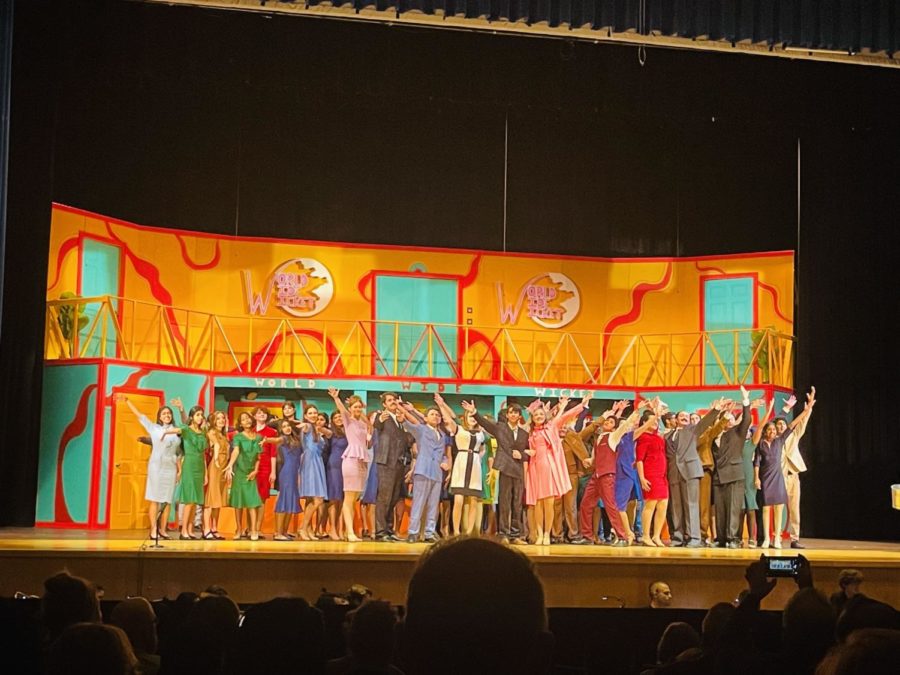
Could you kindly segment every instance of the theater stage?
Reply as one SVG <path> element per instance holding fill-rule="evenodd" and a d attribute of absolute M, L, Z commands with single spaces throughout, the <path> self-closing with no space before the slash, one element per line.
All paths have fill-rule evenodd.
<path fill-rule="evenodd" d="M 213 583 L 223 585 L 240 602 L 260 601 L 283 593 L 314 599 L 324 589 L 344 592 L 353 582 L 367 585 L 380 597 L 403 604 L 407 582 L 425 545 L 332 542 L 220 541 L 162 541 L 163 549 L 149 549 L 143 532 L 32 529 L 0 529 L 0 595 L 8 596 L 18 591 L 39 596 L 43 579 L 64 568 L 101 585 L 108 600 L 140 595 L 156 598 L 184 591 L 198 591 Z M 534 560 L 545 585 L 548 607 L 590 607 L 617 606 L 620 598 L 629 608 L 647 604 L 647 584 L 656 579 L 666 580 L 672 587 L 677 607 L 705 608 L 718 601 L 731 601 L 744 586 L 743 573 L 748 562 L 759 557 L 761 550 L 618 548 L 603 546 L 556 545 L 548 547 L 524 546 L 520 549 Z M 900 607 L 900 544 L 809 539 L 803 552 L 813 564 L 815 584 L 824 591 L 834 591 L 840 568 L 855 567 L 865 574 L 863 592 Z M 796 586 L 782 579 L 764 606 L 780 609 Z M 765 551 L 770 555 L 792 555 L 798 552 L 788 549 Z M 473 570 L 473 574 L 494 574 L 494 570 Z"/>

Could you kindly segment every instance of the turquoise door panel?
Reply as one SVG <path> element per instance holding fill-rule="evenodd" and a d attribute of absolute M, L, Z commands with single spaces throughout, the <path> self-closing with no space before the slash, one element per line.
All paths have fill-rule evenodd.
<path fill-rule="evenodd" d="M 392 375 L 412 377 L 454 377 L 454 370 L 457 360 L 458 288 L 456 280 L 423 277 L 378 275 L 375 282 L 375 318 L 378 323 L 375 329 L 375 342 L 383 363 L 376 360 L 375 372 L 379 375 Z M 390 322 L 410 322 L 418 324 L 450 324 L 455 327 L 437 325 L 431 334 L 424 325 L 404 325 Z"/>
<path fill-rule="evenodd" d="M 736 277 L 738 278 L 708 279 L 703 281 L 704 317 L 704 331 L 732 331 L 736 329 L 750 329 L 754 328 L 755 288 L 754 279 L 750 277 Z M 704 385 L 709 386 L 725 384 L 729 381 L 741 376 L 750 362 L 752 354 L 752 340 L 749 330 L 739 333 L 736 351 L 733 332 L 709 335 L 715 351 L 708 344 L 705 348 L 704 359 Z M 724 366 L 728 374 L 727 380 L 721 366 Z"/>
<path fill-rule="evenodd" d="M 120 276 L 121 254 L 119 248 L 90 238 L 84 238 L 82 244 L 81 293 L 82 297 L 93 297 L 107 295 L 120 296 L 119 280 Z M 115 329 L 112 320 L 108 316 L 105 320 L 106 338 L 104 343 L 102 321 L 95 329 L 86 347 L 83 341 L 87 339 L 94 320 L 101 307 L 101 303 L 88 303 L 85 307 L 85 314 L 89 320 L 86 326 L 81 330 L 80 339 L 84 355 L 88 357 L 116 357 Z M 118 311 L 118 301 L 113 301 L 113 310 Z"/>

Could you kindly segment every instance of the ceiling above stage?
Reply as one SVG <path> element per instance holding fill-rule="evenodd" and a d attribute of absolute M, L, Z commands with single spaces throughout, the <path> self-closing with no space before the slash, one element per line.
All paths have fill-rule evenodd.
<path fill-rule="evenodd" d="M 163 4 L 179 4 L 233 10 L 418 26 L 449 30 L 469 30 L 656 47 L 689 49 L 900 68 L 900 4 L 892 0 L 810 2 L 806 0 L 723 0 L 714 3 L 650 0 L 352 0 L 279 2 L 272 0 L 141 0 Z"/>

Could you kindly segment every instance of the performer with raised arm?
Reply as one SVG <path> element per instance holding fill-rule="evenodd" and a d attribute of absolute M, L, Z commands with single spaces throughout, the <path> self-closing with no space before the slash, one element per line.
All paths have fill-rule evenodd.
<path fill-rule="evenodd" d="M 536 544 L 549 546 L 554 512 L 553 507 L 554 499 L 562 496 L 572 489 L 559 432 L 568 421 L 575 418 L 586 407 L 592 396 L 591 391 L 582 398 L 581 402 L 567 411 L 566 408 L 569 398 L 565 396 L 559 398 L 557 414 L 551 418 L 549 409 L 538 401 L 529 406 L 531 414 L 531 430 L 529 436 L 529 447 L 525 452 L 529 458 L 529 483 L 533 491 L 531 497 L 535 504 Z"/>
<path fill-rule="evenodd" d="M 461 425 L 456 422 L 455 415 L 440 394 L 436 392 L 434 399 L 442 413 L 444 423 L 453 439 L 457 451 L 452 464 L 449 489 L 453 499 L 452 526 L 455 535 L 474 533 L 479 512 L 478 504 L 483 494 L 482 457 L 485 450 L 485 434 L 479 427 L 472 413 L 465 411 Z M 466 510 L 466 521 L 461 529 L 461 523 L 464 510 Z"/>
<path fill-rule="evenodd" d="M 580 523 L 582 536 L 590 540 L 595 540 L 592 521 L 593 507 L 601 498 L 615 538 L 614 545 L 627 546 L 634 542 L 634 534 L 625 525 L 616 503 L 615 483 L 617 466 L 616 448 L 624 434 L 633 430 L 642 409 L 647 406 L 647 401 L 642 401 L 634 412 L 621 425 L 615 413 L 627 407 L 628 401 L 618 401 L 612 409 L 604 412 L 600 419 L 586 426 L 582 433 L 582 438 L 591 438 L 599 428 L 600 433 L 593 442 L 592 473 L 585 487 L 580 509 Z"/>
<path fill-rule="evenodd" d="M 234 539 L 241 539 L 243 535 L 243 525 L 247 522 L 244 518 L 245 513 L 249 521 L 250 540 L 259 540 L 258 523 L 258 510 L 262 503 L 256 481 L 259 469 L 263 438 L 256 432 L 254 419 L 249 413 L 243 412 L 239 414 L 238 425 L 240 430 L 232 439 L 232 453 L 225 473 L 232 485 L 228 504 L 235 509 L 235 522 L 236 526 Z"/>
<path fill-rule="evenodd" d="M 642 534 L 641 543 L 647 546 L 665 547 L 661 538 L 662 528 L 666 521 L 667 508 L 669 496 L 669 484 L 667 478 L 667 463 L 665 439 L 659 432 L 659 422 L 660 404 L 658 399 L 651 404 L 651 408 L 643 412 L 640 421 L 639 434 L 636 441 L 636 467 L 643 492 L 644 504 L 641 516 L 642 522 Z"/>
<path fill-rule="evenodd" d="M 710 410 L 696 423 L 692 425 L 690 415 L 685 411 L 680 411 L 675 418 L 675 428 L 665 435 L 672 522 L 672 545 L 694 548 L 703 546 L 700 537 L 699 496 L 700 479 L 703 475 L 703 468 L 697 450 L 697 438 L 707 428 L 713 424 L 719 412 L 726 404 L 725 399 L 720 399 L 711 404 Z"/>
<path fill-rule="evenodd" d="M 581 437 L 580 432 L 575 430 L 575 426 L 578 420 L 570 420 L 562 432 L 562 445 L 565 455 L 567 469 L 572 489 L 554 502 L 554 524 L 553 535 L 558 543 L 567 543 L 581 545 L 592 543 L 581 535 L 578 521 L 577 500 L 579 479 L 589 471 L 590 461 L 590 453 Z M 579 420 L 589 414 L 589 409 L 583 409 L 579 416 Z M 562 529 L 565 523 L 566 532 Z"/>
<path fill-rule="evenodd" d="M 208 480 L 205 456 L 209 444 L 204 429 L 204 409 L 199 406 L 193 406 L 187 416 L 188 424 L 165 430 L 162 435 L 175 434 L 181 436 L 181 450 L 178 454 L 177 467 L 177 481 L 179 485 L 179 501 L 183 506 L 181 528 L 179 539 L 183 540 L 200 539 L 194 532 L 194 522 L 195 508 L 202 508 L 204 497 L 204 487 Z M 179 400 L 177 406 L 183 411 Z"/>
<path fill-rule="evenodd" d="M 403 410 L 398 406 L 399 396 L 390 392 L 385 392 L 380 395 L 382 410 L 376 418 L 373 426 L 378 432 L 378 441 L 374 457 L 377 473 L 377 487 L 375 513 L 376 541 L 400 541 L 393 531 L 393 517 L 395 506 L 401 498 L 404 479 L 407 472 L 403 461 L 410 447 L 406 430 L 403 426 L 404 416 Z"/>
<path fill-rule="evenodd" d="M 800 474 L 808 470 L 799 448 L 799 443 L 804 434 L 812 413 L 810 412 L 796 428 L 785 443 L 782 455 L 782 468 L 784 475 L 787 496 L 788 528 L 791 541 L 791 548 L 798 549 L 806 548 L 800 543 Z M 782 435 L 788 426 L 784 418 L 779 417 L 775 419 L 776 431 Z M 796 402 L 796 397 L 792 395 L 781 410 L 786 414 L 790 412 Z M 815 386 L 807 396 L 815 398 Z"/>
<path fill-rule="evenodd" d="M 713 447 L 717 438 L 729 426 L 725 415 L 728 409 L 723 408 L 713 423 L 697 436 L 697 451 L 703 470 L 699 486 L 700 533 L 702 542 L 706 545 L 713 545 L 713 479 L 715 464 Z M 716 526 L 721 527 L 717 519 Z M 695 416 L 692 415 L 692 423 Z"/>
<path fill-rule="evenodd" d="M 762 437 L 757 446 L 754 458 L 754 478 L 757 489 L 762 491 L 763 498 L 762 514 L 764 539 L 762 547 L 768 549 L 771 539 L 771 517 L 774 511 L 775 534 L 774 548 L 782 548 L 780 532 L 784 506 L 787 500 L 781 457 L 785 442 L 799 425 L 810 415 L 815 404 L 814 392 L 810 392 L 805 408 L 791 423 L 782 434 L 778 434 L 774 423 L 766 421 L 770 418 L 774 404 L 774 399 L 770 403 L 765 417 L 761 425 L 762 429 L 761 433 Z"/>
<path fill-rule="evenodd" d="M 524 498 L 524 471 L 523 462 L 528 444 L 528 432 L 521 426 L 522 416 L 522 407 L 514 403 L 508 405 L 505 411 L 506 422 L 489 420 L 478 412 L 473 402 L 462 401 L 462 406 L 466 411 L 473 414 L 476 422 L 497 440 L 497 446 L 493 466 L 499 474 L 498 507 L 498 521 L 497 530 L 502 540 L 518 545 L 523 544 L 521 515 Z"/>
<path fill-rule="evenodd" d="M 145 499 L 149 502 L 148 511 L 150 522 L 150 539 L 170 539 L 165 530 L 169 504 L 173 502 L 178 473 L 177 454 L 180 447 L 180 439 L 177 435 L 166 433 L 175 428 L 173 424 L 174 418 L 172 408 L 163 405 L 158 409 L 155 423 L 151 422 L 124 394 L 117 394 L 116 400 L 126 403 L 129 408 L 150 436 L 152 449 L 148 463 Z M 157 529 L 161 520 L 162 527 Z"/>
<path fill-rule="evenodd" d="M 737 419 L 730 409 L 723 410 L 721 417 L 726 425 L 717 445 L 713 445 L 714 473 L 714 497 L 717 531 L 717 543 L 719 547 L 741 548 L 741 515 L 745 502 L 745 479 L 743 463 L 743 449 L 745 440 L 751 421 L 750 408 L 759 401 L 751 403 L 747 389 L 742 384 L 740 388 L 741 393 L 742 411 Z"/>
<path fill-rule="evenodd" d="M 415 439 L 418 450 L 407 476 L 413 478 L 412 502 L 407 541 L 415 544 L 419 538 L 423 517 L 425 521 L 424 538 L 425 543 L 433 543 L 437 541 L 436 529 L 441 487 L 443 478 L 442 471 L 449 471 L 451 463 L 445 434 L 441 427 L 442 417 L 440 409 L 436 407 L 428 408 L 423 418 L 410 403 L 401 403 L 407 413 L 406 420 L 409 429 Z"/>
<path fill-rule="evenodd" d="M 360 397 L 354 395 L 348 399 L 349 409 L 340 398 L 340 392 L 334 388 L 329 388 L 328 392 L 340 412 L 348 445 L 342 455 L 342 475 L 344 491 L 342 514 L 346 538 L 351 542 L 361 541 L 354 530 L 355 503 L 365 488 L 367 474 L 367 466 L 368 454 L 367 450 L 369 429 L 367 419 L 364 414 L 364 404 Z"/>

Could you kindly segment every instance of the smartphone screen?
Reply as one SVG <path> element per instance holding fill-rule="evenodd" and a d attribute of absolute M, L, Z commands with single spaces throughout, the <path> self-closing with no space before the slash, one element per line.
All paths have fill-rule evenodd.
<path fill-rule="evenodd" d="M 793 577 L 797 575 L 799 565 L 799 561 L 797 557 L 777 557 L 774 556 L 766 558 L 767 570 L 767 576 L 772 577 Z"/>

